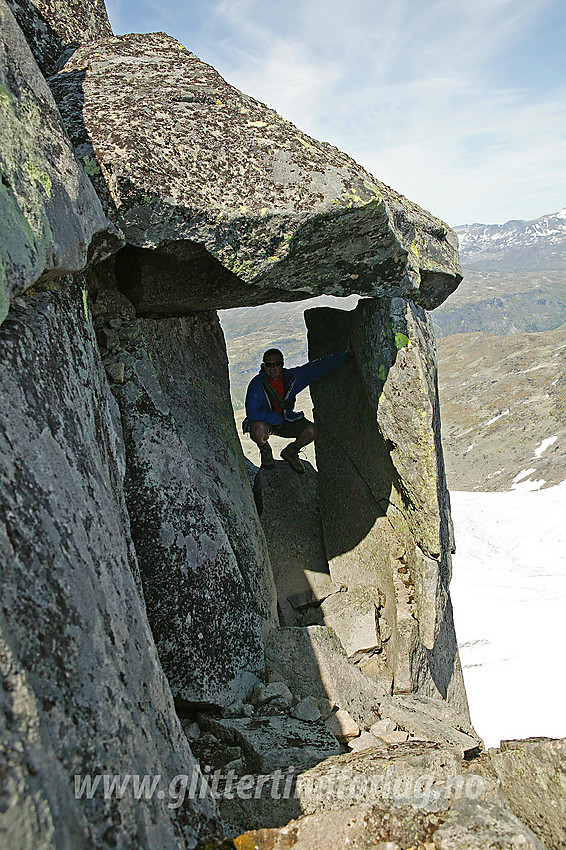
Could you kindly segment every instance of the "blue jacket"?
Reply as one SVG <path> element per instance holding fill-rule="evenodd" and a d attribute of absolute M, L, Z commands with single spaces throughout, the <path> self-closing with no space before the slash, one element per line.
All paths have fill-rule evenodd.
<path fill-rule="evenodd" d="M 297 412 L 293 409 L 297 395 L 311 383 L 332 370 L 345 364 L 350 358 L 350 354 L 347 351 L 326 356 L 291 369 L 283 369 L 284 395 L 285 399 L 292 403 L 292 407 L 282 412 L 274 410 L 262 385 L 262 379 L 263 365 L 259 374 L 253 378 L 248 386 L 246 397 L 246 418 L 243 423 L 244 432 L 248 430 L 249 422 L 262 421 L 272 425 L 282 425 L 284 420 L 293 421 L 305 415 L 301 412 Z"/>

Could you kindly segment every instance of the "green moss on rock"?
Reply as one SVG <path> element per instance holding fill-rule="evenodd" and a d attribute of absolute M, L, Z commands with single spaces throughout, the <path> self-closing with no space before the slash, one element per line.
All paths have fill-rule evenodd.
<path fill-rule="evenodd" d="M 0 258 L 0 325 L 4 320 L 8 314 L 9 306 L 9 299 L 6 287 L 6 273 L 4 264 Z"/>
<path fill-rule="evenodd" d="M 78 164 L 47 83 L 39 72 L 28 45 L 7 4 L 3 2 L 0 6 L 0 24 L 6 49 L 0 53 L 0 216 L 2 223 L 0 235 L 0 258 L 2 265 L 2 302 L 26 289 L 48 271 L 51 277 L 81 270 L 86 264 L 89 247 L 94 235 L 106 230 L 108 224 L 92 186 Z M 7 305 L 3 303 L 0 315 L 5 316 Z M 29 3 L 29 13 L 34 15 L 36 11 Z M 99 245 L 102 253 L 104 240 L 100 238 Z"/>

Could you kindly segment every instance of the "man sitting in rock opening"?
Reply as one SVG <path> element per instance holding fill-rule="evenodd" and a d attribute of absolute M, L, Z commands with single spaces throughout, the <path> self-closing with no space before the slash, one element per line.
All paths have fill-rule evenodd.
<path fill-rule="evenodd" d="M 304 467 L 299 457 L 299 451 L 317 437 L 316 426 L 301 413 L 294 410 L 296 396 L 311 383 L 332 370 L 344 365 L 351 357 L 348 351 L 327 356 L 290 369 L 285 369 L 283 354 L 279 349 L 271 348 L 264 353 L 260 371 L 249 383 L 246 396 L 246 418 L 243 424 L 244 432 L 249 431 L 251 438 L 259 447 L 262 467 L 267 468 L 273 467 L 274 461 L 268 438 L 272 434 L 285 438 L 294 438 L 294 442 L 286 446 L 281 452 L 281 456 L 297 473 L 304 473 Z"/>

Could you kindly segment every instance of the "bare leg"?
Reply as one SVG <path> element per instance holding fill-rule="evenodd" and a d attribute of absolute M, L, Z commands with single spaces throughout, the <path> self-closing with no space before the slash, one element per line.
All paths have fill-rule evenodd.
<path fill-rule="evenodd" d="M 317 433 L 315 425 L 307 425 L 298 437 L 291 443 L 284 448 L 281 453 L 281 457 L 298 473 L 304 473 L 305 469 L 299 457 L 299 453 L 300 449 L 309 444 L 316 438 Z"/>
<path fill-rule="evenodd" d="M 298 451 L 315 440 L 317 435 L 316 426 L 313 424 L 306 427 L 290 446 L 294 448 Z"/>
<path fill-rule="evenodd" d="M 270 468 L 274 466 L 274 461 L 271 447 L 268 441 L 271 429 L 267 423 L 260 421 L 250 423 L 250 435 L 252 439 L 259 447 L 261 460 L 261 466 L 265 468 Z"/>
<path fill-rule="evenodd" d="M 249 432 L 251 438 L 259 447 L 263 446 L 267 442 L 271 432 L 270 426 L 266 423 L 261 421 L 250 422 L 250 428 Z"/>

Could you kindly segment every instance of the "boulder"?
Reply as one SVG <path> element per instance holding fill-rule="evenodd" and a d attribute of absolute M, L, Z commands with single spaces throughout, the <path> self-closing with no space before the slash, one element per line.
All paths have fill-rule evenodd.
<path fill-rule="evenodd" d="M 287 683 L 296 696 L 328 700 L 335 706 L 348 712 L 360 727 L 367 728 L 379 719 L 379 705 L 385 697 L 385 692 L 376 684 L 367 679 L 349 660 L 336 635 L 331 628 L 324 626 L 311 626 L 302 628 L 290 628 L 284 627 L 272 630 L 267 640 L 265 652 L 266 669 L 270 677 L 277 676 Z"/>
<path fill-rule="evenodd" d="M 331 595 L 322 602 L 321 609 L 324 619 L 324 625 L 330 626 L 336 633 L 347 654 L 351 658 L 364 653 L 375 651 L 381 648 L 381 642 L 378 629 L 379 610 L 381 599 L 378 587 L 359 586 L 349 590 Z"/>
<path fill-rule="evenodd" d="M 401 704 L 396 696 L 391 697 L 380 704 L 380 713 L 382 717 L 391 719 L 400 730 L 410 733 L 412 737 L 422 740 L 451 744 L 460 747 L 466 756 L 479 755 L 483 745 L 481 740 L 467 724 L 465 718 L 454 717 L 451 723 L 441 718 L 432 716 L 427 712 L 422 710 L 422 703 L 417 699 L 413 701 L 411 696 L 406 695 Z M 468 732 L 461 732 L 460 725 L 468 727 Z"/>
<path fill-rule="evenodd" d="M 311 464 L 304 462 L 305 474 L 299 477 L 282 461 L 276 461 L 270 470 L 260 469 L 255 479 L 254 492 L 262 526 L 265 534 L 277 592 L 281 624 L 291 626 L 300 624 L 301 610 L 319 602 L 339 590 L 339 585 L 332 581 L 324 548 L 317 484 L 317 474 Z"/>
<path fill-rule="evenodd" d="M 309 722 L 282 715 L 259 716 L 226 720 L 202 714 L 199 722 L 217 738 L 217 748 L 228 746 L 241 748 L 242 759 L 237 771 L 238 776 L 232 776 L 224 766 L 218 774 L 218 800 L 226 834 L 237 836 L 251 827 L 280 826 L 301 814 L 301 805 L 295 794 L 297 773 L 339 753 L 339 744 L 335 737 L 327 731 L 321 722 Z"/>
<path fill-rule="evenodd" d="M 504 800 L 497 782 L 493 779 L 462 774 L 460 749 L 430 743 L 412 742 L 391 746 L 375 740 L 374 745 L 361 751 L 330 757 L 297 774 L 292 770 L 280 770 L 268 777 L 260 787 L 255 776 L 253 800 L 237 795 L 230 800 L 221 795 L 220 809 L 230 823 L 230 834 L 245 826 L 279 827 L 301 814 L 312 814 L 335 810 L 340 811 L 345 821 L 356 804 L 402 807 L 440 811 L 463 799 L 485 802 L 504 807 Z"/>
<path fill-rule="evenodd" d="M 465 799 L 454 802 L 445 821 L 433 834 L 435 847 L 439 850 L 474 850 L 479 847 L 500 848 L 513 848 L 520 847 L 524 850 L 545 850 L 544 846 L 533 832 L 512 813 L 491 803 Z"/>
<path fill-rule="evenodd" d="M 391 697 L 391 703 L 410 712 L 418 712 L 431 718 L 446 723 L 470 736 L 475 737 L 477 741 L 481 741 L 472 725 L 466 716 L 460 713 L 450 704 L 443 700 L 427 697 L 421 694 L 400 694 Z"/>
<path fill-rule="evenodd" d="M 48 86 L 38 69 L 28 45 L 6 1 L 0 0 L 0 25 L 2 32 L 0 47 L 0 218 L 3 222 L 0 237 L 0 324 L 7 314 L 11 298 L 35 283 L 82 269 L 88 261 L 95 261 L 120 246 L 116 229 L 105 217 L 99 200 L 75 155 L 61 122 L 61 118 Z"/>
<path fill-rule="evenodd" d="M 533 738 L 524 740 L 502 741 L 500 749 L 490 749 L 488 753 L 470 764 L 470 769 L 483 776 L 496 778 L 499 782 L 508 806 L 542 841 L 547 850 L 560 850 L 566 846 L 566 739 Z"/>
<path fill-rule="evenodd" d="M 226 780 L 231 780 L 224 767 L 218 776 L 219 807 L 232 835 L 252 826 L 277 827 L 300 815 L 332 810 L 345 810 L 358 803 L 406 805 L 432 810 L 442 809 L 463 797 L 501 803 L 498 784 L 491 779 L 461 775 L 461 751 L 456 748 L 416 742 L 391 747 L 374 740 L 374 746 L 361 752 L 324 757 L 325 742 L 318 724 L 291 723 L 286 717 L 257 717 L 250 720 L 221 720 L 209 716 L 200 720 L 215 737 L 218 746 L 240 747 L 245 763 L 240 770 L 240 780 L 235 779 L 226 794 Z M 239 793 L 237 782 L 243 780 L 243 770 L 248 771 L 250 794 Z"/>
<path fill-rule="evenodd" d="M 210 717 L 202 720 L 205 726 L 217 739 L 230 742 L 242 748 L 249 771 L 255 774 L 272 774 L 276 771 L 286 772 L 291 768 L 302 770 L 310 767 L 339 752 L 339 746 L 335 737 L 326 731 L 323 724 L 304 721 L 286 716 L 265 716 L 257 715 L 252 718 L 221 719 Z"/>
<path fill-rule="evenodd" d="M 115 348 L 125 364 L 124 382 L 112 385 L 122 416 L 127 464 L 125 491 L 133 539 L 138 555 L 148 615 L 161 660 L 174 695 L 187 702 L 205 702 L 225 706 L 248 695 L 264 669 L 262 630 L 277 622 L 275 593 L 266 544 L 256 511 L 230 407 L 226 351 L 217 315 L 204 312 L 191 316 L 158 320 L 120 320 L 120 328 L 111 328 L 122 309 L 116 300 L 114 319 L 106 295 L 101 296 L 104 327 L 118 336 Z"/>
<path fill-rule="evenodd" d="M 186 799 L 178 808 L 169 808 L 171 783 L 179 775 L 191 776 L 197 767 L 176 716 L 171 693 L 161 668 L 147 619 L 123 493 L 125 462 L 119 412 L 107 384 L 95 339 L 88 305 L 79 286 L 66 293 L 48 292 L 17 298 L 0 331 L 0 357 L 4 366 L 0 374 L 0 563 L 2 594 L 0 652 L 3 741 L 2 752 L 2 843 L 13 848 L 76 848 L 122 846 L 194 847 L 199 838 L 219 827 L 211 797 Z M 144 801 L 134 797 L 132 777 L 158 779 L 159 792 Z M 126 784 L 123 796 L 104 792 L 104 785 L 113 779 Z M 93 796 L 88 794 L 88 781 L 95 783 Z"/>
<path fill-rule="evenodd" d="M 402 743 L 406 742 L 409 738 L 409 733 L 405 731 L 401 730 L 396 730 L 386 733 L 382 733 L 381 738 L 385 743 L 390 744 L 395 744 Z"/>
<path fill-rule="evenodd" d="M 277 681 L 265 685 L 259 684 L 255 687 L 249 702 L 254 706 L 262 706 L 270 702 L 275 699 L 284 699 L 290 706 L 293 700 L 293 696 L 289 688 L 283 682 Z"/>
<path fill-rule="evenodd" d="M 360 729 L 357 723 L 345 709 L 337 708 L 337 710 L 332 712 L 329 717 L 325 720 L 325 728 L 341 742 L 346 743 L 352 739 L 357 738 L 360 734 Z"/>
<path fill-rule="evenodd" d="M 348 748 L 350 752 L 360 752 L 367 749 L 374 749 L 383 746 L 384 741 L 370 732 L 364 731 L 357 737 L 349 741 L 348 742 Z"/>
<path fill-rule="evenodd" d="M 375 736 L 379 738 L 384 734 L 390 733 L 396 730 L 396 725 L 390 718 L 385 718 L 370 726 L 370 733 Z"/>
<path fill-rule="evenodd" d="M 310 698 L 302 698 L 297 704 L 291 713 L 293 717 L 310 722 L 316 722 L 322 718 L 321 712 L 315 703 Z"/>
<path fill-rule="evenodd" d="M 333 850 L 337 847 L 355 847 L 361 850 L 405 850 L 412 847 L 422 850 L 434 847 L 440 850 L 474 850 L 495 847 L 505 850 L 521 847 L 525 850 L 545 850 L 533 833 L 512 814 L 492 804 L 475 801 L 458 801 L 448 809 L 432 813 L 406 806 L 392 806 L 385 803 L 353 806 L 346 811 L 330 811 L 304 816 L 279 829 L 263 829 L 247 832 L 233 840 L 236 850 L 245 850 L 252 847 L 256 850 L 285 850 L 292 846 L 294 850 Z"/>
<path fill-rule="evenodd" d="M 482 747 L 482 742 L 471 726 L 466 715 L 461 716 L 452 708 L 439 700 L 425 699 L 418 695 L 391 696 L 367 678 L 349 661 L 334 632 L 328 626 L 311 626 L 304 628 L 280 628 L 272 631 L 266 643 L 266 668 L 269 676 L 286 682 L 296 696 L 309 696 L 314 700 L 326 699 L 336 707 L 349 713 L 361 729 L 369 730 L 377 721 L 388 718 L 400 730 L 419 740 L 439 743 L 457 747 L 469 755 L 478 754 Z M 438 702 L 437 713 L 431 706 Z M 345 737 L 356 737 L 354 733 Z"/>
<path fill-rule="evenodd" d="M 141 314 L 153 316 L 305 298 L 325 293 L 336 295 L 393 293 L 409 296 L 430 308 L 442 302 L 461 281 L 455 234 L 445 224 L 387 187 L 334 147 L 311 138 L 263 104 L 231 87 L 216 71 L 164 33 L 120 35 L 79 48 L 50 82 L 79 157 L 86 164 L 108 214 L 123 229 L 130 247 L 122 260 L 120 286 L 132 299 Z"/>
<path fill-rule="evenodd" d="M 55 71 L 63 55 L 70 52 L 80 44 L 111 36 L 112 32 L 103 0 L 29 0 L 8 0 L 14 14 L 27 39 L 36 61 L 44 75 L 47 76 Z"/>
<path fill-rule="evenodd" d="M 344 809 L 357 803 L 373 803 L 389 799 L 397 805 L 410 805 L 423 808 L 438 809 L 447 806 L 453 797 L 466 793 L 478 796 L 492 796 L 494 783 L 487 780 L 478 783 L 473 780 L 466 784 L 466 777 L 461 775 L 461 751 L 457 748 L 430 743 L 412 742 L 390 746 L 376 741 L 371 749 L 331 757 L 303 772 L 297 778 L 296 796 L 305 814 L 334 809 Z"/>
<path fill-rule="evenodd" d="M 449 507 L 440 437 L 440 422 L 433 334 L 426 312 L 411 302 L 399 298 L 365 299 L 351 312 L 322 307 L 306 311 L 310 359 L 351 346 L 356 355 L 347 367 L 312 384 L 311 390 L 319 436 L 317 444 L 320 501 L 326 553 L 332 579 L 348 586 L 350 592 L 357 586 L 378 586 L 385 601 L 379 613 L 386 627 L 381 635 L 384 656 L 394 676 L 394 690 L 442 697 L 452 703 L 461 715 L 468 711 L 455 634 L 449 591 L 452 539 Z"/>

